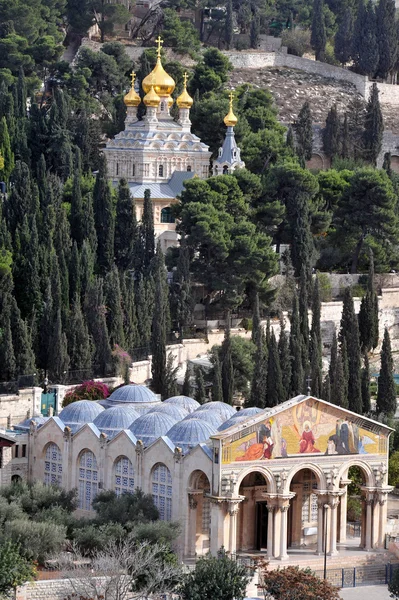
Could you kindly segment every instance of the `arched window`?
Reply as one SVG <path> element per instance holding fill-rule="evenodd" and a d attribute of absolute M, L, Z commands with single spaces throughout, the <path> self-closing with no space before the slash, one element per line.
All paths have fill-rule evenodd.
<path fill-rule="evenodd" d="M 98 480 L 97 461 L 95 455 L 89 450 L 84 450 L 81 454 L 79 460 L 79 474 L 78 497 L 78 508 L 85 510 L 91 510 L 92 502 L 98 492 Z"/>
<path fill-rule="evenodd" d="M 161 163 L 158 167 L 158 173 L 159 177 L 164 177 L 164 167 Z"/>
<path fill-rule="evenodd" d="M 192 170 L 192 169 L 191 165 L 188 165 L 187 168 L 187 172 L 191 172 Z"/>
<path fill-rule="evenodd" d="M 170 521 L 172 516 L 172 478 L 169 470 L 164 464 L 157 464 L 152 471 L 152 495 L 154 503 L 157 506 L 161 520 Z"/>
<path fill-rule="evenodd" d="M 51 443 L 47 445 L 46 451 L 44 469 L 44 483 L 47 485 L 56 485 L 60 486 L 62 483 L 62 455 L 60 449 L 57 444 Z"/>
<path fill-rule="evenodd" d="M 160 110 L 163 111 L 165 110 L 165 103 L 163 102 L 161 102 L 160 106 Z"/>
<path fill-rule="evenodd" d="M 175 219 L 172 213 L 171 208 L 172 207 L 166 207 L 161 210 L 161 223 L 174 223 L 175 221 Z"/>
<path fill-rule="evenodd" d="M 228 166 L 226 165 L 224 166 L 223 167 L 223 174 L 228 174 Z"/>
<path fill-rule="evenodd" d="M 123 493 L 134 493 L 134 469 L 131 461 L 126 457 L 121 457 L 116 462 L 114 468 L 114 489 L 118 497 Z"/>

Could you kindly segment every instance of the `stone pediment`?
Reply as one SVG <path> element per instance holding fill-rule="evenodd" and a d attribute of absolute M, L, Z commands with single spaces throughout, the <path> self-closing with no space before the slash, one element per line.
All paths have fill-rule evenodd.
<path fill-rule="evenodd" d="M 302 395 L 287 401 L 276 407 L 265 410 L 255 416 L 249 418 L 212 437 L 212 440 L 221 440 L 222 464 L 235 462 L 246 463 L 253 461 L 298 457 L 307 457 L 319 455 L 382 455 L 386 457 L 388 445 L 388 438 L 392 429 L 378 422 L 316 398 Z"/>

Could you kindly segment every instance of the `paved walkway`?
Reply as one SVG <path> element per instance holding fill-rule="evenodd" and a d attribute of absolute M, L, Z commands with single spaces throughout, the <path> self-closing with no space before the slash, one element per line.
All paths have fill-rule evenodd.
<path fill-rule="evenodd" d="M 343 600 L 363 600 L 367 597 L 367 600 L 390 600 L 390 595 L 387 586 L 381 585 L 379 586 L 368 586 L 353 588 L 346 588 L 340 591 L 340 595 Z"/>

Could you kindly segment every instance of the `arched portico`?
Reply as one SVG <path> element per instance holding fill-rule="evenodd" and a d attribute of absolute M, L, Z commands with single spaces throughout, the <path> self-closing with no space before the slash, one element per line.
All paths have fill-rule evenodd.
<path fill-rule="evenodd" d="M 209 498 L 207 496 L 210 492 L 210 483 L 206 474 L 200 470 L 194 470 L 189 478 L 188 497 L 188 523 L 186 545 L 188 556 L 203 555 L 210 551 L 211 521 L 211 507 Z"/>

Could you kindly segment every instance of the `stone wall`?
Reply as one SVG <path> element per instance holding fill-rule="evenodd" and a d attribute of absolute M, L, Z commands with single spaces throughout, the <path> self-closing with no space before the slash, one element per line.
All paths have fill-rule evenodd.
<path fill-rule="evenodd" d="M 24 389 L 20 390 L 19 391 L 18 395 L 0 395 L 0 428 L 6 429 L 11 424 L 15 424 L 21 422 L 29 416 L 40 413 L 42 388 L 38 387 Z"/>

